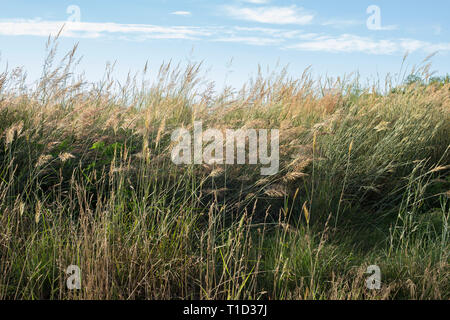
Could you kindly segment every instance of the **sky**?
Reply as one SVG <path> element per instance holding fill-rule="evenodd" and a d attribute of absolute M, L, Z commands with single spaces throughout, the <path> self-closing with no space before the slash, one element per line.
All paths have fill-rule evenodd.
<path fill-rule="evenodd" d="M 39 78 L 45 55 L 45 45 L 49 35 L 56 35 L 64 24 L 59 41 L 60 54 L 67 52 L 78 42 L 78 55 L 83 57 L 77 70 L 85 73 L 88 80 L 95 81 L 102 78 L 107 63 L 115 62 L 115 76 L 122 80 L 128 73 L 142 70 L 147 61 L 150 71 L 157 72 L 162 62 L 203 62 L 206 77 L 217 82 L 217 86 L 228 85 L 238 87 L 257 73 L 258 65 L 271 70 L 288 65 L 289 74 L 298 78 L 309 65 L 314 75 L 335 77 L 356 72 L 364 79 L 382 78 L 388 73 L 394 74 L 399 72 L 404 55 L 408 53 L 407 62 L 409 66 L 420 64 L 426 57 L 433 53 L 432 68 L 439 76 L 450 72 L 450 0 L 418 1 L 348 0 L 152 0 L 107 1 L 103 0 L 47 0 L 33 1 L 18 0 L 10 1 L 0 0 L 0 70 L 23 65 L 31 79 Z"/>

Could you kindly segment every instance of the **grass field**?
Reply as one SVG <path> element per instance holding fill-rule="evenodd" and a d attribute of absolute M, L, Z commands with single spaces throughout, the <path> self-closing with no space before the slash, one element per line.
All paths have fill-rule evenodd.
<path fill-rule="evenodd" d="M 201 65 L 193 64 L 183 68 L 167 64 L 163 65 L 156 80 L 150 83 L 141 80 L 147 71 L 118 86 L 108 70 L 100 83 L 87 83 L 73 72 L 76 65 L 75 51 L 69 53 L 60 63 L 56 61 L 56 46 L 51 44 L 41 80 L 33 87 L 25 86 L 24 70 L 14 69 L 0 74 L 0 299 L 450 299 L 449 252 L 450 176 L 450 85 L 446 79 L 430 81 L 427 65 L 414 71 L 415 81 L 403 81 L 409 73 L 387 80 L 385 85 L 364 86 L 355 78 L 319 81 L 312 78 L 307 69 L 300 79 L 290 79 L 283 70 L 264 76 L 262 72 L 239 91 L 227 88 L 218 93 L 203 77 Z M 275 176 L 261 176 L 258 165 L 174 165 L 171 159 L 171 132 L 181 127 L 191 130 L 195 120 L 202 120 L 204 127 L 224 129 L 251 128 L 280 129 L 280 170 Z M 372 264 L 380 267 L 382 288 L 373 291 L 366 287 L 366 268 Z M 66 269 L 71 264 L 81 268 L 81 290 L 68 290 Z"/>

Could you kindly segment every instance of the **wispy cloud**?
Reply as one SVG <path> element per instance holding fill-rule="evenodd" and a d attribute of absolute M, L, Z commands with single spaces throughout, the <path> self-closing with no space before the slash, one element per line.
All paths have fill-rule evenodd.
<path fill-rule="evenodd" d="M 191 12 L 187 11 L 174 11 L 176 12 L 171 12 L 172 15 L 189 16 L 191 15 Z"/>
<path fill-rule="evenodd" d="M 345 34 L 336 37 L 326 36 L 320 36 L 316 38 L 289 46 L 289 48 L 294 49 L 308 51 L 337 52 L 351 53 L 352 52 L 362 52 L 370 54 L 393 54 L 397 49 L 395 43 L 388 40 L 373 40 L 369 38 L 357 36 L 355 35 Z"/>
<path fill-rule="evenodd" d="M 382 26 L 375 30 L 388 31 L 397 30 L 400 28 L 396 25 L 390 25 L 386 26 Z"/>
<path fill-rule="evenodd" d="M 422 51 L 428 53 L 439 51 L 450 51 L 450 43 L 434 43 L 413 39 L 391 39 L 379 40 L 368 37 L 362 37 L 357 35 L 347 34 L 336 36 L 318 36 L 308 41 L 301 42 L 287 46 L 287 48 L 305 51 L 333 52 L 336 53 L 362 53 L 376 55 L 382 55 L 403 54 L 406 52 Z"/>
<path fill-rule="evenodd" d="M 213 41 L 220 42 L 231 42 L 249 45 L 264 46 L 280 46 L 287 43 L 292 40 L 297 39 L 297 40 L 302 39 L 302 37 L 306 35 L 302 30 L 289 30 L 276 28 L 254 27 L 243 27 L 235 26 L 237 27 L 225 28 L 221 28 L 217 30 L 217 36 L 212 39 Z"/>
<path fill-rule="evenodd" d="M 241 37 L 235 36 L 230 36 L 228 37 L 222 37 L 216 38 L 212 41 L 223 42 L 227 42 L 242 43 L 248 45 L 261 46 L 274 45 L 278 45 L 284 41 L 283 39 L 279 38 L 255 37 L 251 37 L 245 36 Z"/>
<path fill-rule="evenodd" d="M 242 27 L 236 26 L 225 32 L 236 34 L 241 34 L 245 33 L 254 34 L 259 34 L 276 38 L 281 39 L 299 39 L 305 33 L 300 30 L 290 30 L 274 28 L 254 27 Z"/>
<path fill-rule="evenodd" d="M 30 20 L 16 20 L 4 21 L 0 21 L 0 35 L 18 36 L 22 35 L 41 36 L 47 37 L 50 35 L 56 35 L 62 28 L 61 37 L 84 38 L 95 38 L 112 36 L 116 35 L 121 36 L 136 37 L 140 39 L 148 39 L 152 38 L 157 39 L 195 39 L 202 36 L 207 36 L 211 33 L 202 28 L 196 27 L 172 26 L 166 27 L 154 25 L 140 24 L 97 23 L 93 22 L 80 22 L 52 21 Z"/>
<path fill-rule="evenodd" d="M 330 19 L 332 20 L 328 20 L 322 23 L 322 26 L 329 26 L 335 28 L 343 28 L 355 26 L 360 26 L 365 24 L 365 21 L 359 20 L 353 20 L 335 19 Z"/>
<path fill-rule="evenodd" d="M 270 2 L 272 0 L 240 0 L 243 2 L 255 4 L 266 4 Z"/>
<path fill-rule="evenodd" d="M 84 22 L 49 21 L 35 19 L 33 20 L 0 20 L 0 35 L 15 36 L 40 36 L 45 37 L 58 34 L 62 27 L 61 37 L 82 38 L 99 38 L 104 37 L 114 39 L 137 41 L 144 41 L 150 39 L 180 39 L 238 43 L 256 46 L 275 46 L 280 48 L 305 51 L 340 53 L 362 53 L 372 55 L 384 55 L 401 54 L 418 51 L 428 53 L 437 52 L 450 52 L 450 42 L 433 43 L 428 41 L 407 38 L 387 39 L 382 39 L 352 34 L 333 35 L 307 32 L 285 28 L 225 26 L 196 27 L 192 26 L 163 26 L 143 24 L 131 24 Z"/>
<path fill-rule="evenodd" d="M 224 8 L 227 14 L 233 18 L 236 19 L 261 23 L 274 24 L 288 24 L 305 25 L 311 23 L 314 18 L 313 14 L 307 12 L 302 8 L 293 5 L 286 7 L 272 6 L 256 7 L 252 8 L 248 7 L 226 6 Z"/>

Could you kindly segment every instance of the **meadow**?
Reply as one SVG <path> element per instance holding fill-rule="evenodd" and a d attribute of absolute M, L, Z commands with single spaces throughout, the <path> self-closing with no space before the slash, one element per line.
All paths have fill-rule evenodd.
<path fill-rule="evenodd" d="M 175 65 L 168 63 L 162 65 L 154 81 L 146 81 L 147 68 L 119 85 L 108 68 L 100 82 L 89 83 L 76 73 L 76 48 L 58 60 L 56 43 L 49 42 L 41 79 L 32 86 L 26 84 L 25 70 L 18 68 L 0 72 L 0 299 L 450 299 L 449 259 L 450 169 L 450 84 L 447 78 L 432 77 L 428 61 L 415 69 L 402 68 L 397 76 L 365 86 L 359 78 L 315 79 L 308 69 L 296 80 L 283 69 L 272 73 L 261 70 L 240 89 L 227 87 L 219 92 L 205 77 L 201 64 Z M 276 175 L 261 176 L 259 165 L 175 165 L 171 159 L 171 132 L 182 127 L 190 130 L 199 119 L 205 127 L 224 129 L 278 129 L 280 133 L 280 169 Z M 382 287 L 377 290 L 366 288 L 367 268 L 370 264 L 380 266 Z M 81 271 L 81 290 L 68 290 L 66 270 L 68 265 L 78 265 Z"/>

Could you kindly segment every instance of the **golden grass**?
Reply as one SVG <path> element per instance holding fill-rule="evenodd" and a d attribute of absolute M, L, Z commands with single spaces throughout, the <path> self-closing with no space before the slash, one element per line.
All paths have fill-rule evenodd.
<path fill-rule="evenodd" d="M 315 82 L 307 69 L 300 79 L 287 79 L 285 70 L 264 77 L 260 74 L 240 90 L 215 93 L 212 84 L 201 79 L 201 65 L 176 66 L 163 64 L 154 83 L 139 82 L 132 76 L 119 88 L 108 69 L 103 83 L 89 84 L 74 75 L 75 49 L 55 65 L 56 48 L 49 43 L 49 57 L 46 61 L 42 79 L 30 90 L 24 90 L 24 72 L 18 69 L 0 74 L 0 298 L 19 299 L 405 299 L 449 299 L 448 249 L 450 118 L 450 84 L 394 85 L 385 91 L 375 88 L 360 89 L 357 83 L 344 80 Z M 197 119 L 212 128 L 280 129 L 280 173 L 270 177 L 261 177 L 257 166 L 176 166 L 170 161 L 171 133 L 180 126 L 190 130 Z M 382 271 L 382 290 L 373 292 L 364 287 L 366 266 L 378 264 Z M 65 270 L 72 263 L 82 269 L 82 290 L 67 290 Z"/>

